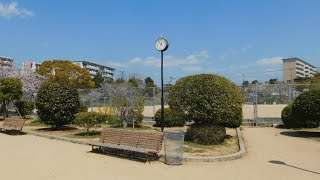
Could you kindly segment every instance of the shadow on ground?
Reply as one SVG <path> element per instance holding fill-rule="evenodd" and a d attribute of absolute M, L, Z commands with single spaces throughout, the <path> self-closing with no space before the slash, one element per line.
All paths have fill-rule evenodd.
<path fill-rule="evenodd" d="M 320 132 L 308 131 L 283 131 L 285 132 L 280 132 L 281 136 L 282 135 L 293 137 L 309 138 L 319 138 L 320 140 Z"/>
<path fill-rule="evenodd" d="M 148 160 L 145 155 L 145 154 L 136 153 L 132 152 L 124 151 L 113 149 L 93 149 L 92 151 L 88 151 L 88 153 L 93 153 L 102 155 L 111 156 L 113 157 L 125 159 L 137 162 L 146 163 L 148 162 L 159 161 L 160 157 L 156 156 L 148 156 Z"/>
<path fill-rule="evenodd" d="M 78 130 L 78 128 L 74 127 L 64 126 L 59 129 L 57 129 L 52 127 L 44 128 L 39 128 L 35 130 L 39 131 L 67 131 Z"/>
<path fill-rule="evenodd" d="M 320 175 L 320 173 L 318 172 L 313 171 L 302 168 L 295 166 L 284 163 L 286 162 L 275 160 L 270 160 L 269 163 L 280 165 L 282 165 L 293 168 L 308 172 Z"/>
<path fill-rule="evenodd" d="M 19 131 L 9 130 L 5 130 L 7 131 L 0 131 L 2 134 L 11 135 L 12 136 L 25 135 L 26 133 Z"/>

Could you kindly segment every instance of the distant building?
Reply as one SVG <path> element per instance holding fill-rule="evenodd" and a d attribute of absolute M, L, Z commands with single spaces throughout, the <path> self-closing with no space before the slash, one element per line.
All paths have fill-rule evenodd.
<path fill-rule="evenodd" d="M 98 72 L 102 74 L 103 77 L 107 79 L 108 78 L 114 79 L 114 75 L 115 69 L 110 67 L 94 63 L 86 61 L 73 61 L 73 63 L 79 66 L 88 70 L 92 78 L 98 73 Z"/>
<path fill-rule="evenodd" d="M 293 80 L 300 77 L 300 78 L 307 77 L 313 77 L 317 72 L 318 74 L 318 69 L 314 66 L 305 61 L 298 58 L 288 58 L 286 59 L 282 59 L 283 61 L 283 81 L 286 82 L 293 82 Z"/>
<path fill-rule="evenodd" d="M 12 66 L 14 59 L 12 58 L 1 56 L 0 57 L 0 65 L 7 66 Z"/>
<path fill-rule="evenodd" d="M 26 62 L 24 62 L 23 65 L 22 69 L 25 71 L 30 71 L 34 72 L 39 68 L 41 64 L 36 62 L 28 61 Z"/>

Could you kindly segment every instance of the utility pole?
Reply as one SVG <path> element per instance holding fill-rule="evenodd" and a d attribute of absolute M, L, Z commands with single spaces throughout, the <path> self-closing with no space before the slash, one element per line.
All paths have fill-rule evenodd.
<path fill-rule="evenodd" d="M 258 112 L 258 99 L 257 88 L 257 84 L 254 84 L 254 126 L 257 126 L 258 118 L 258 114 L 257 116 Z"/>

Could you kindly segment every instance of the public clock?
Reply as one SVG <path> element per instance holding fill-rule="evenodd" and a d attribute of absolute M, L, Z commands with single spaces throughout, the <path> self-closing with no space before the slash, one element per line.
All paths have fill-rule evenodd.
<path fill-rule="evenodd" d="M 168 46 L 169 46 L 168 42 L 165 38 L 161 37 L 158 39 L 157 38 L 156 45 L 156 49 L 159 51 L 163 51 L 167 50 Z"/>

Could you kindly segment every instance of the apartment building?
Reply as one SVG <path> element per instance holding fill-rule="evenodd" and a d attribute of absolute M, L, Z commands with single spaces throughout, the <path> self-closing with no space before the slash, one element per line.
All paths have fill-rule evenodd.
<path fill-rule="evenodd" d="M 319 72 L 317 68 L 318 67 L 316 67 L 301 59 L 297 58 L 285 58 L 287 59 L 282 59 L 283 61 L 283 81 L 286 82 L 293 82 L 294 79 L 301 77 L 301 78 L 306 77 L 312 77 L 317 73 Z"/>
<path fill-rule="evenodd" d="M 25 71 L 29 71 L 34 72 L 39 68 L 41 64 L 36 62 L 28 61 L 27 61 L 23 63 L 22 69 Z"/>
<path fill-rule="evenodd" d="M 0 57 L 0 65 L 7 66 L 12 66 L 14 59 L 12 58 L 1 56 Z"/>
<path fill-rule="evenodd" d="M 114 79 L 114 77 L 115 69 L 110 67 L 94 63 L 86 61 L 73 61 L 73 63 L 79 66 L 88 70 L 92 78 L 98 73 L 98 72 L 102 74 L 103 77 L 107 79 L 108 78 Z"/>

